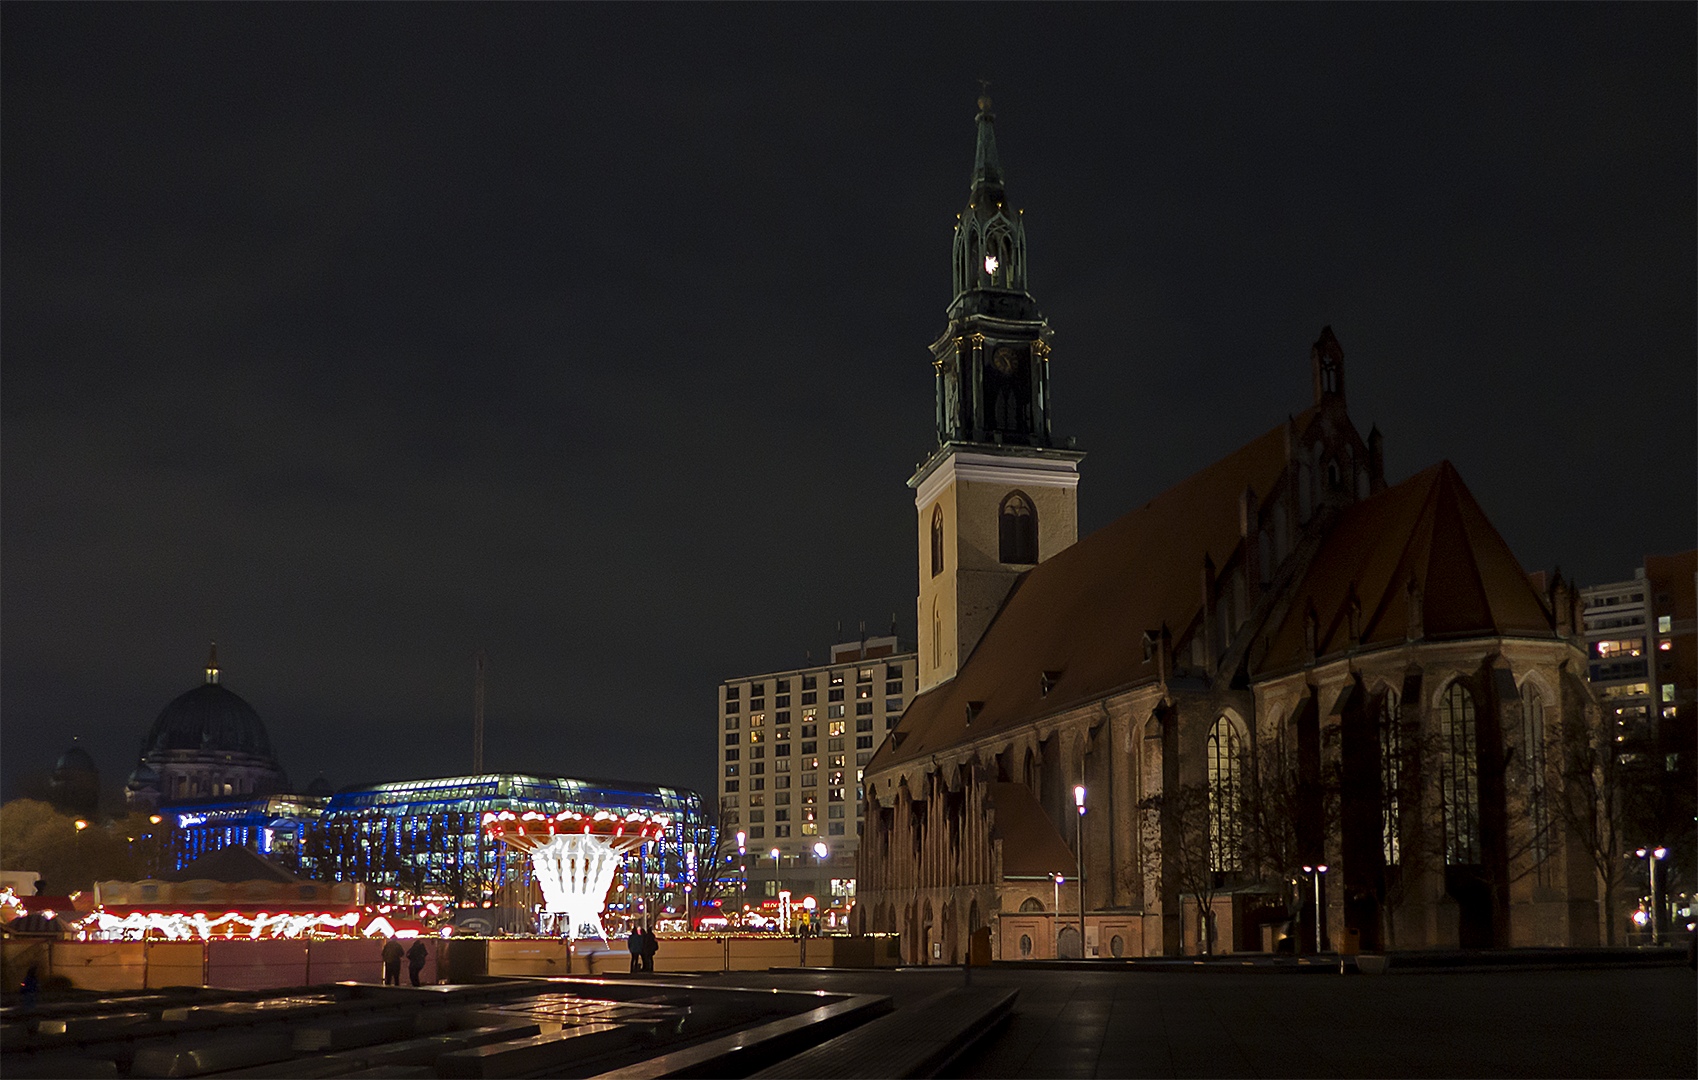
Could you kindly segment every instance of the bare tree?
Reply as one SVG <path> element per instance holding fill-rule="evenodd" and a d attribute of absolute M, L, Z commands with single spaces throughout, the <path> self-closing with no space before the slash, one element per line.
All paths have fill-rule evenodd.
<path fill-rule="evenodd" d="M 1187 892 L 1194 898 L 1205 955 L 1212 955 L 1214 938 L 1212 904 L 1220 882 L 1211 853 L 1210 832 L 1211 805 L 1207 785 L 1192 784 L 1147 797 L 1139 802 L 1142 844 L 1147 865 L 1155 865 L 1157 860 L 1182 894 Z"/>
<path fill-rule="evenodd" d="M 1627 839 L 1624 827 L 1623 803 L 1630 783 L 1628 769 L 1617 753 L 1606 726 L 1594 727 L 1577 718 L 1565 720 L 1561 730 L 1563 757 L 1563 786 L 1553 806 L 1572 836 L 1581 844 L 1596 869 L 1602 890 L 1602 902 L 1607 944 L 1614 945 L 1616 933 L 1616 893 L 1626 872 Z"/>

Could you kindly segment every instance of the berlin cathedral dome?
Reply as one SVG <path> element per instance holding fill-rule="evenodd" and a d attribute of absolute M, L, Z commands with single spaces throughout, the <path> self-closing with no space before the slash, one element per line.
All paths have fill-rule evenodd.
<path fill-rule="evenodd" d="M 140 762 L 126 784 L 126 799 L 133 808 L 154 807 L 161 803 L 214 796 L 270 794 L 287 789 L 288 779 L 274 757 L 262 719 L 243 698 L 221 685 L 215 644 L 208 659 L 204 683 L 182 694 L 167 705 L 150 728 L 142 744 Z"/>

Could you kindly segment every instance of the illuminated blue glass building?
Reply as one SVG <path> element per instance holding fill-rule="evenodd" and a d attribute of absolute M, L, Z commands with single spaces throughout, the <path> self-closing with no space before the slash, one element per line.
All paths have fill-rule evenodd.
<path fill-rule="evenodd" d="M 207 851 L 238 843 L 271 854 L 319 881 L 363 881 L 383 896 L 385 890 L 435 898 L 456 906 L 496 905 L 527 908 L 533 893 L 530 862 L 484 836 L 481 821 L 485 812 L 641 812 L 666 816 L 671 822 L 663 838 L 628 857 L 619 893 L 608 898 L 611 911 L 625 909 L 628 895 L 641 894 L 657 911 L 682 910 L 685 886 L 698 890 L 700 879 L 709 875 L 717 838 L 697 793 L 682 788 L 554 776 L 502 773 L 417 780 L 347 788 L 325 798 L 282 796 L 267 798 L 200 800 L 161 808 L 173 828 L 166 845 L 178 868 Z"/>

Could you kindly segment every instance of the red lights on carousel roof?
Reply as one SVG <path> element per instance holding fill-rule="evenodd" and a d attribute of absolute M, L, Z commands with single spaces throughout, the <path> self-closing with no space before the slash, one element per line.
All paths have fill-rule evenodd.
<path fill-rule="evenodd" d="M 533 811 L 522 812 L 485 812 L 482 819 L 483 832 L 489 837 L 514 842 L 526 837 L 541 840 L 557 835 L 584 835 L 642 841 L 661 838 L 670 822 L 667 816 L 636 812 L 620 815 L 605 811 L 585 814 L 570 811 L 549 815 Z"/>

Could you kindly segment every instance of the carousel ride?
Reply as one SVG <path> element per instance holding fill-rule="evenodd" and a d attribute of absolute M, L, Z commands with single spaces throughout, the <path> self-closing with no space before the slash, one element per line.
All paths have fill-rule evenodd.
<path fill-rule="evenodd" d="M 544 933 L 563 934 L 573 940 L 582 937 L 608 938 L 601 921 L 609 889 L 626 854 L 662 837 L 670 822 L 665 816 L 634 812 L 620 816 L 603 810 L 588 815 L 569 811 L 554 815 L 505 811 L 485 813 L 481 822 L 484 834 L 528 855 L 544 899 Z"/>

